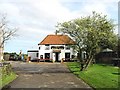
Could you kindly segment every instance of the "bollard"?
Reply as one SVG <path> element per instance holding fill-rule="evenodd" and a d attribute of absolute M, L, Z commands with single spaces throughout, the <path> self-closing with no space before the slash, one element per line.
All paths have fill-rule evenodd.
<path fill-rule="evenodd" d="M 62 57 L 61 63 L 63 63 L 63 59 Z"/>
<path fill-rule="evenodd" d="M 27 62 L 30 62 L 31 61 L 31 57 L 29 56 L 27 60 Z"/>
<path fill-rule="evenodd" d="M 55 61 L 56 60 L 52 60 L 54 64 Z"/>

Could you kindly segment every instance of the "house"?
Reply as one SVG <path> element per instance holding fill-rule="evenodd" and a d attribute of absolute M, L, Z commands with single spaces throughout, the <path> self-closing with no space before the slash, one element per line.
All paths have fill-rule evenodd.
<path fill-rule="evenodd" d="M 38 44 L 39 48 L 39 54 L 38 59 L 41 60 L 47 60 L 54 61 L 58 62 L 64 59 L 65 60 L 71 60 L 69 59 L 73 58 L 74 54 L 75 54 L 73 48 L 69 47 L 72 45 L 75 45 L 75 42 L 67 35 L 60 35 L 54 34 L 56 35 L 48 35 L 42 40 L 44 41 L 42 41 Z"/>

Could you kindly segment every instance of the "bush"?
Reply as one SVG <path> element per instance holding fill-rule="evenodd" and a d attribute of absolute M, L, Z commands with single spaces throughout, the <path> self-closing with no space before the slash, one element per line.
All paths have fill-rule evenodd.
<path fill-rule="evenodd" d="M 1 68 L 2 78 L 4 78 L 9 75 L 10 75 L 12 71 L 12 67 L 10 63 L 7 63 L 3 62 L 2 65 L 3 63 L 2 67 L 0 67 Z"/>
<path fill-rule="evenodd" d="M 12 71 L 12 67 L 10 63 L 4 62 L 0 62 L 0 73 L 1 71 L 0 76 L 0 89 L 11 82 L 16 78 L 16 74 Z"/>

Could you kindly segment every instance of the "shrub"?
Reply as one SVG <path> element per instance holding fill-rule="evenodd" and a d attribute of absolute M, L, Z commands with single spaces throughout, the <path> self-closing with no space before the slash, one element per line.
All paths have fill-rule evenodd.
<path fill-rule="evenodd" d="M 12 71 L 12 67 L 10 63 L 6 63 L 5 62 L 1 63 L 3 64 L 0 68 L 1 68 L 2 78 L 4 78 L 9 75 L 10 75 Z"/>

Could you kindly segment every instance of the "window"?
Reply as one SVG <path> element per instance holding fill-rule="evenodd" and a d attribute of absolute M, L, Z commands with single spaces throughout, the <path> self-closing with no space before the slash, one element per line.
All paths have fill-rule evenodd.
<path fill-rule="evenodd" d="M 49 50 L 50 49 L 49 44 L 44 45 L 46 46 L 45 49 L 45 50 Z"/>
<path fill-rule="evenodd" d="M 45 59 L 50 59 L 50 53 L 45 53 Z"/>
<path fill-rule="evenodd" d="M 51 48 L 48 46 L 46 46 L 45 50 L 49 50 Z"/>
<path fill-rule="evenodd" d="M 65 53 L 65 58 L 70 58 L 70 53 Z"/>
<path fill-rule="evenodd" d="M 71 55 L 72 59 L 76 56 L 72 55 L 72 57 Z"/>
<path fill-rule="evenodd" d="M 51 49 L 64 49 L 64 46 L 51 46 Z"/>
<path fill-rule="evenodd" d="M 70 61 L 70 53 L 65 53 L 65 59 L 66 61 Z"/>
<path fill-rule="evenodd" d="M 43 55 L 40 55 L 40 59 L 43 59 Z"/>
<path fill-rule="evenodd" d="M 47 46 L 49 46 L 49 44 L 44 45 Z"/>
<path fill-rule="evenodd" d="M 66 50 L 70 50 L 70 46 L 66 46 L 65 48 Z"/>

